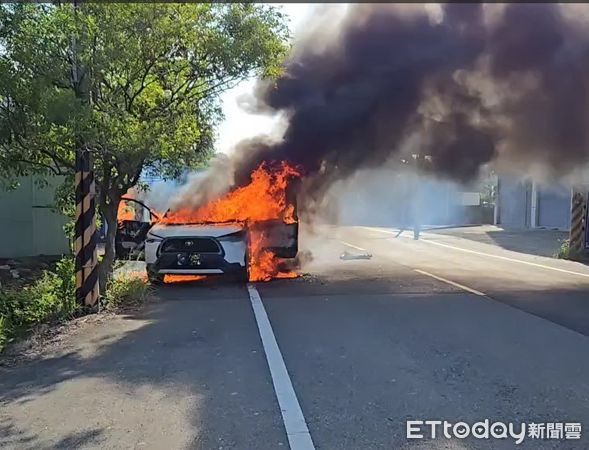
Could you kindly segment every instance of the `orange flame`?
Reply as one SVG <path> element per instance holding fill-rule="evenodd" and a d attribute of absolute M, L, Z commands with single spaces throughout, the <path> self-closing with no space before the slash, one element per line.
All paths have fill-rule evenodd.
<path fill-rule="evenodd" d="M 267 163 L 262 163 L 251 175 L 251 181 L 248 185 L 235 189 L 224 196 L 196 209 L 183 208 L 170 213 L 162 219 L 163 223 L 173 224 L 239 222 L 250 225 L 256 222 L 268 220 L 279 220 L 291 224 L 296 222 L 295 208 L 293 204 L 288 202 L 286 192 L 289 182 L 293 179 L 301 176 L 300 171 L 283 161 L 278 167 L 269 167 Z M 299 276 L 294 272 L 281 270 L 279 262 L 273 253 L 265 249 L 265 238 L 263 234 L 250 231 L 249 248 L 249 281 L 265 281 L 275 278 L 287 278 Z"/>
<path fill-rule="evenodd" d="M 268 168 L 266 163 L 262 163 L 251 175 L 251 182 L 247 185 L 230 192 L 222 197 L 194 210 L 186 208 L 172 212 L 161 221 L 165 223 L 175 224 L 190 223 L 253 222 L 265 220 L 278 219 L 282 220 L 286 223 L 295 223 L 294 206 L 286 201 L 286 190 L 289 180 L 301 175 L 299 171 L 285 162 L 282 162 L 279 168 L 275 170 Z"/>
<path fill-rule="evenodd" d="M 187 282 L 198 281 L 206 279 L 208 277 L 201 275 L 183 275 L 169 274 L 165 274 L 163 279 L 164 283 L 170 283 Z"/>
<path fill-rule="evenodd" d="M 135 210 L 132 204 L 124 200 L 121 200 L 118 207 L 117 216 L 117 220 L 119 223 L 125 220 L 135 220 Z"/>
<path fill-rule="evenodd" d="M 294 278 L 299 276 L 295 271 L 282 271 L 273 252 L 264 249 L 264 234 L 250 231 L 249 250 L 250 255 L 249 264 L 249 281 L 268 281 L 274 278 Z"/>

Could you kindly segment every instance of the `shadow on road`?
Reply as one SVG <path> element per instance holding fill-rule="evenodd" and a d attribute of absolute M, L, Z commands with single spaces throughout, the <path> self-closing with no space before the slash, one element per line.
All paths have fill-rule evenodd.
<path fill-rule="evenodd" d="M 138 442 L 147 442 L 150 448 L 238 448 L 242 442 L 249 448 L 255 448 L 250 442 L 260 442 L 263 448 L 276 448 L 286 442 L 254 319 L 242 285 L 221 286 L 215 285 L 200 286 L 195 283 L 163 287 L 157 291 L 167 299 L 147 307 L 144 311 L 117 317 L 71 336 L 70 346 L 9 369 L 0 369 L 0 404 L 2 409 L 0 435 L 0 448 L 69 448 L 114 446 L 118 448 L 134 448 Z"/>

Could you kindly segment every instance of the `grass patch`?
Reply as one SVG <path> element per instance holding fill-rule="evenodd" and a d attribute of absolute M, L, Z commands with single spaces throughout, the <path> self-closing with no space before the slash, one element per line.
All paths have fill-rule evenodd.
<path fill-rule="evenodd" d="M 553 255 L 557 258 L 562 259 L 569 259 L 570 253 L 571 252 L 569 239 L 565 239 L 567 240 L 562 241 L 561 245 L 557 252 Z"/>
<path fill-rule="evenodd" d="M 561 246 L 554 256 L 560 259 L 565 259 L 579 262 L 588 263 L 589 259 L 587 252 L 580 251 L 570 248 L 570 241 L 571 240 L 567 239 L 562 242 Z"/>
<path fill-rule="evenodd" d="M 146 282 L 144 278 L 132 273 L 128 273 L 113 278 L 109 281 L 104 297 L 103 295 L 102 304 L 105 309 L 114 310 L 136 307 L 143 305 L 149 298 L 151 294 L 151 288 Z"/>
<path fill-rule="evenodd" d="M 0 352 L 4 349 L 9 343 L 29 332 L 33 327 L 39 324 L 64 320 L 73 317 L 78 310 L 75 299 L 75 276 L 73 259 L 68 257 L 61 260 L 57 263 L 53 271 L 44 271 L 41 277 L 30 285 L 17 289 L 7 289 L 0 292 Z"/>

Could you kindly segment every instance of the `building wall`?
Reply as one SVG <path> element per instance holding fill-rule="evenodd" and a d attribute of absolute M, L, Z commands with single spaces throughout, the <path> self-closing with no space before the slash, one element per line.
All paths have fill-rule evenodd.
<path fill-rule="evenodd" d="M 529 222 L 531 202 L 531 195 L 529 183 L 516 179 L 505 177 L 500 177 L 498 184 L 498 204 L 499 212 L 497 216 L 497 224 L 501 225 L 508 228 L 525 228 L 530 226 Z"/>
<path fill-rule="evenodd" d="M 59 178 L 50 179 L 49 186 L 40 187 L 35 184 L 33 177 L 24 177 L 19 180 L 19 186 L 14 190 L 6 191 L 0 189 L 0 258 L 10 258 L 43 255 L 57 255 L 69 253 L 69 244 L 63 230 L 63 225 L 67 222 L 66 218 L 52 211 L 51 206 L 53 202 L 55 189 L 61 181 Z"/>
<path fill-rule="evenodd" d="M 568 230 L 570 226 L 571 216 L 571 187 L 560 185 L 554 185 L 552 186 L 539 186 L 537 190 L 538 194 L 537 203 L 537 227 L 548 228 L 554 228 Z"/>
<path fill-rule="evenodd" d="M 540 184 L 502 176 L 499 180 L 497 224 L 509 228 L 543 228 L 568 230 L 570 226 L 571 187 L 563 184 Z"/>

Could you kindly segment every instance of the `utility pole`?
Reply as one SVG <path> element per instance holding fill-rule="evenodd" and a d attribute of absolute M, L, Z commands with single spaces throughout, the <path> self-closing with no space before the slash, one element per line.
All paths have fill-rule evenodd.
<path fill-rule="evenodd" d="M 569 247 L 570 255 L 575 258 L 585 259 L 589 253 L 589 234 L 588 223 L 589 219 L 588 210 L 589 185 L 576 185 L 573 189 L 571 207 L 571 223 L 569 241 Z"/>
<path fill-rule="evenodd" d="M 76 214 L 74 244 L 75 256 L 76 286 L 76 300 L 79 305 L 91 308 L 97 306 L 99 295 L 96 243 L 95 183 L 91 157 L 78 128 L 75 132 L 75 190 Z M 86 77 L 87 73 L 78 63 L 78 45 L 75 34 L 72 39 L 72 53 L 73 57 L 72 72 L 72 81 L 76 97 L 86 104 L 90 104 L 90 99 Z M 75 0 L 73 4 L 75 18 L 77 25 L 78 5 Z"/>

